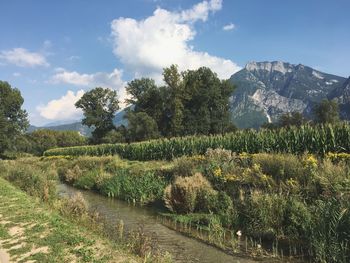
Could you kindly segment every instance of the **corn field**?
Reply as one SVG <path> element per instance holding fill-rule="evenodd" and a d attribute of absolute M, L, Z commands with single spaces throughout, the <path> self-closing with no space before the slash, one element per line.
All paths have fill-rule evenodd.
<path fill-rule="evenodd" d="M 70 156 L 76 156 L 87 155 L 94 156 L 113 155 L 117 154 L 122 158 L 133 160 L 145 161 L 150 160 L 168 160 L 185 155 L 204 154 L 208 148 L 224 148 L 239 153 L 243 152 L 252 153 L 264 152 L 271 153 L 287 153 L 300 154 L 307 152 L 323 156 L 329 152 L 350 152 L 350 125 L 346 123 L 335 125 L 321 125 L 315 126 L 305 125 L 300 127 L 284 128 L 276 130 L 243 130 L 233 133 L 222 135 L 180 137 L 168 139 L 161 139 L 128 144 L 105 144 L 90 146 L 82 146 L 59 148 L 51 149 L 45 152 L 43 156 L 55 156 L 59 155 Z"/>

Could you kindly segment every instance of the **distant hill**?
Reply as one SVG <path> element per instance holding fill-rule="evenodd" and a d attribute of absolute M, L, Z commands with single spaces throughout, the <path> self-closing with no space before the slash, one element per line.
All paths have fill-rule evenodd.
<path fill-rule="evenodd" d="M 317 103 L 326 98 L 338 98 L 341 103 L 341 116 L 348 118 L 350 116 L 347 103 L 350 103 L 350 94 L 349 79 L 331 74 L 324 73 L 315 69 L 300 64 L 296 65 L 278 61 L 272 62 L 251 62 L 246 65 L 245 68 L 231 76 L 230 81 L 238 86 L 231 99 L 231 105 L 233 120 L 236 125 L 241 128 L 259 127 L 266 122 L 275 122 L 281 114 L 288 112 L 297 111 L 302 112 L 305 116 L 310 116 L 313 106 Z"/>
<path fill-rule="evenodd" d="M 45 129 L 63 131 L 67 130 L 76 131 L 85 136 L 91 136 L 91 132 L 94 130 L 84 125 L 79 121 L 75 121 L 77 122 L 63 124 L 59 125 L 52 125 L 53 123 L 40 127 L 35 126 L 31 125 L 28 129 L 28 132 L 32 132 L 39 129 Z M 114 124 L 117 126 L 123 125 L 127 125 L 127 121 L 123 118 L 125 114 L 125 110 L 121 110 L 123 111 L 118 112 L 115 117 L 114 120 Z"/>
<path fill-rule="evenodd" d="M 31 125 L 30 126 L 28 129 L 28 132 L 32 132 L 36 130 L 43 129 L 55 130 L 60 131 L 77 131 L 81 134 L 85 136 L 90 136 L 92 131 L 93 130 L 84 125 L 83 126 L 81 122 L 77 122 L 73 123 L 61 125 L 53 126 L 47 126 L 39 127 Z"/>

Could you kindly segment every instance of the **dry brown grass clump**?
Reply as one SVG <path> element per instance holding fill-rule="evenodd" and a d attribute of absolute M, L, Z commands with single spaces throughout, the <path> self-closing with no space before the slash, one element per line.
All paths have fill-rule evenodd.
<path fill-rule="evenodd" d="M 216 195 L 216 193 L 213 189 L 209 181 L 200 173 L 196 173 L 195 175 L 188 177 L 177 177 L 171 185 L 167 186 L 164 192 L 164 198 L 166 206 L 172 211 L 178 213 L 190 213 L 195 211 L 199 204 L 199 200 L 201 196 L 206 195 Z"/>

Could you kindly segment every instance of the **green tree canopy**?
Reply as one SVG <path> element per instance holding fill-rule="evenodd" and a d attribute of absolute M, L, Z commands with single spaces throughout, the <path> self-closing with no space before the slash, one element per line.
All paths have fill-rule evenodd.
<path fill-rule="evenodd" d="M 94 130 L 92 133 L 92 138 L 94 143 L 98 143 L 102 141 L 101 140 L 107 133 L 115 128 L 113 121 L 116 113 L 119 108 L 119 102 L 117 98 L 117 92 L 113 90 L 106 88 L 97 87 L 88 92 L 84 94 L 80 100 L 76 102 L 75 107 L 83 109 L 84 117 L 82 121 L 83 124 L 94 128 Z"/>
<path fill-rule="evenodd" d="M 183 73 L 184 85 L 183 89 L 184 93 L 183 98 L 184 112 L 183 127 L 184 125 L 185 134 L 208 134 L 225 133 L 231 122 L 230 115 L 229 98 L 232 94 L 234 87 L 229 80 L 220 80 L 215 73 L 208 68 L 202 67 L 196 70 L 189 70 Z"/>
<path fill-rule="evenodd" d="M 144 78 L 134 80 L 128 83 L 127 91 L 131 98 L 127 102 L 134 105 L 133 112 L 142 112 L 155 121 L 161 135 L 166 137 L 196 134 L 207 134 L 222 133 L 230 131 L 234 129 L 230 116 L 229 99 L 235 87 L 227 80 L 220 80 L 215 73 L 208 68 L 202 67 L 197 70 L 190 70 L 183 72 L 179 72 L 178 68 L 175 64 L 163 70 L 163 79 L 165 84 L 161 86 L 157 86 L 153 80 Z M 129 115 L 125 117 L 130 121 L 133 115 Z"/>
<path fill-rule="evenodd" d="M 27 117 L 27 112 L 21 108 L 24 101 L 19 90 L 11 87 L 9 83 L 0 81 L 0 156 L 7 150 L 12 150 L 15 146 L 15 140 L 25 132 L 29 124 Z"/>
<path fill-rule="evenodd" d="M 27 137 L 31 143 L 31 150 L 28 152 L 38 155 L 42 155 L 44 151 L 52 148 L 59 147 L 63 147 L 78 146 L 83 145 L 87 142 L 85 137 L 81 135 L 76 131 L 60 131 L 45 129 L 39 129 L 27 135 Z"/>
<path fill-rule="evenodd" d="M 129 141 L 140 141 L 158 138 L 159 134 L 157 124 L 154 119 L 150 117 L 147 113 L 143 112 L 137 112 L 129 111 L 126 113 L 126 117 L 128 120 L 128 131 L 127 136 Z"/>
<path fill-rule="evenodd" d="M 334 100 L 329 100 L 325 99 L 315 106 L 313 110 L 315 118 L 315 122 L 320 123 L 335 123 L 339 121 L 340 120 L 339 113 L 339 107 L 338 103 Z"/>
<path fill-rule="evenodd" d="M 296 112 L 285 113 L 281 115 L 278 121 L 278 126 L 282 127 L 297 126 L 301 126 L 301 125 L 306 123 L 306 119 L 304 117 L 302 113 L 298 112 L 294 111 Z"/>

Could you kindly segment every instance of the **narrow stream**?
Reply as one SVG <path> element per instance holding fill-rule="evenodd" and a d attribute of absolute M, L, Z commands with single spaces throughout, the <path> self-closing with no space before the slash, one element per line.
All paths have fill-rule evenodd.
<path fill-rule="evenodd" d="M 145 207 L 140 207 L 131 205 L 126 202 L 112 198 L 108 198 L 90 191 L 83 191 L 61 183 L 58 187 L 60 196 L 70 196 L 76 193 L 80 192 L 89 204 L 90 208 L 94 209 L 102 215 L 106 219 L 108 224 L 115 225 L 121 220 L 123 220 L 126 230 L 136 230 L 142 224 L 146 233 L 153 233 L 157 238 L 157 242 L 161 251 L 167 251 L 172 255 L 172 259 L 176 262 L 190 262 L 213 263 L 221 262 L 244 263 L 251 263 L 258 262 L 253 260 L 244 258 L 239 258 L 231 256 L 214 247 L 205 244 L 197 240 L 185 236 L 161 224 L 157 219 L 155 210 Z"/>

